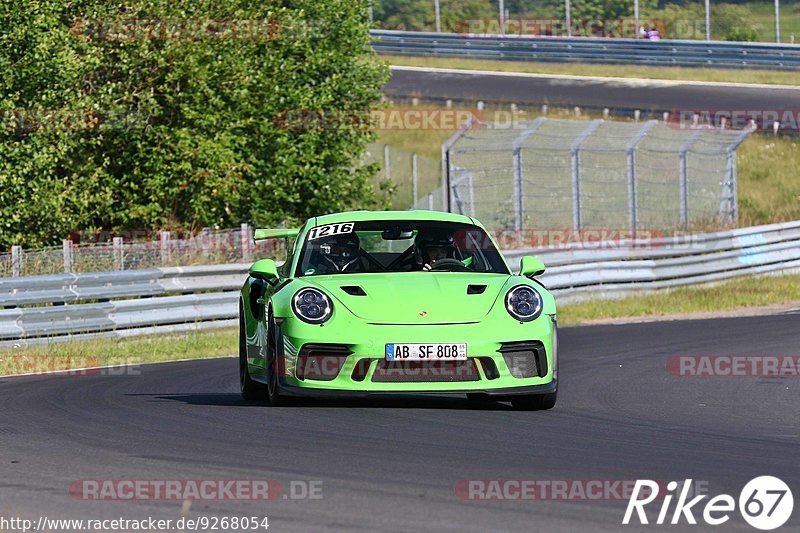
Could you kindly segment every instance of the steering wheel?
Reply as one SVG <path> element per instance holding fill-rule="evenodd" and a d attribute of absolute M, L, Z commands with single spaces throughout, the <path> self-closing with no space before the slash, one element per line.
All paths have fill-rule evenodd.
<path fill-rule="evenodd" d="M 463 262 L 457 259 L 449 258 L 445 258 L 437 261 L 431 266 L 430 271 L 449 271 L 470 272 L 471 270 L 465 266 Z"/>

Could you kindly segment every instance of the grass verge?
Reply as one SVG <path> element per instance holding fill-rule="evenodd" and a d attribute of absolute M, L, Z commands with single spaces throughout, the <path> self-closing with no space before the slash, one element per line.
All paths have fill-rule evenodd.
<path fill-rule="evenodd" d="M 800 275 L 750 277 L 707 287 L 685 287 L 629 297 L 616 300 L 595 300 L 560 306 L 558 312 L 559 324 L 576 325 L 589 322 L 611 319 L 649 318 L 678 318 L 682 315 L 707 314 L 786 304 L 800 301 Z"/>
<path fill-rule="evenodd" d="M 551 63 L 450 58 L 395 56 L 381 56 L 392 65 L 422 67 L 495 71 L 563 75 L 657 79 L 662 80 L 701 81 L 762 84 L 797 85 L 797 73 L 789 71 L 751 69 L 722 69 L 675 67 L 660 67 L 571 63 Z"/>
<path fill-rule="evenodd" d="M 237 352 L 237 331 L 234 327 L 216 330 L 191 332 L 187 333 L 136 337 L 124 339 L 94 339 L 31 345 L 17 348 L 9 347 L 0 348 L 0 375 L 39 373 L 61 370 L 107 366 L 132 365 L 154 362 L 184 359 L 196 359 L 232 355 Z"/>

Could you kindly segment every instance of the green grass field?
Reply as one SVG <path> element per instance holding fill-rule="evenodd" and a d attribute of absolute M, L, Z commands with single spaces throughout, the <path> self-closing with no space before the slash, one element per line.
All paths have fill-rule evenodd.
<path fill-rule="evenodd" d="M 760 39 L 766 42 L 775 42 L 774 4 L 771 2 L 762 2 L 758 3 L 753 3 L 743 4 L 747 9 L 749 13 L 751 22 L 758 28 Z M 794 2 L 790 3 L 783 0 L 780 7 L 780 19 L 781 43 L 800 43 L 800 3 Z"/>

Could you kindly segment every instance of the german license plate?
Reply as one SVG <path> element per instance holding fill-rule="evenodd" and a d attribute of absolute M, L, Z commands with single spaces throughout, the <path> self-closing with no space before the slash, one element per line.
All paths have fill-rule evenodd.
<path fill-rule="evenodd" d="M 387 361 L 425 361 L 448 360 L 467 360 L 467 343 L 392 343 L 386 345 L 385 355 Z"/>

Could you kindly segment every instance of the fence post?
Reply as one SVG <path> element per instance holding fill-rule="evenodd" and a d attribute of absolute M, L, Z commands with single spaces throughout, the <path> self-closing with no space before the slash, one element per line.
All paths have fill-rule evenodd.
<path fill-rule="evenodd" d="M 390 168 L 389 145 L 384 143 L 383 156 L 384 154 L 384 172 L 385 179 L 388 183 L 391 178 Z"/>
<path fill-rule="evenodd" d="M 731 214 L 733 223 L 738 223 L 738 178 L 736 152 L 740 144 L 745 141 L 748 136 L 756 130 L 756 125 L 741 132 L 731 145 L 727 147 L 728 167 L 729 170 L 727 178 L 730 184 L 731 200 Z"/>
<path fill-rule="evenodd" d="M 204 257 L 209 257 L 211 250 L 211 228 L 205 227 L 201 231 L 201 246 L 202 252 Z"/>
<path fill-rule="evenodd" d="M 251 234 L 250 227 L 248 223 L 241 223 L 241 238 L 242 260 L 246 263 L 251 261 L 252 254 L 251 243 Z"/>
<path fill-rule="evenodd" d="M 651 120 L 646 122 L 642 128 L 632 137 L 627 146 L 627 172 L 628 184 L 629 206 L 629 227 L 634 239 L 635 238 L 638 222 L 636 179 L 636 148 L 638 144 L 659 121 Z"/>
<path fill-rule="evenodd" d="M 582 144 L 600 125 L 603 121 L 598 119 L 593 121 L 576 137 L 571 146 L 572 197 L 573 225 L 573 230 L 580 231 L 582 226 L 581 197 L 580 199 L 580 149 Z"/>
<path fill-rule="evenodd" d="M 160 237 L 160 251 L 161 261 L 162 267 L 170 261 L 170 231 L 162 231 L 159 233 Z"/>
<path fill-rule="evenodd" d="M 538 117 L 525 129 L 514 139 L 512 147 L 513 190 L 513 206 L 515 217 L 515 230 L 519 231 L 523 229 L 524 217 L 524 198 L 522 152 L 522 148 L 526 140 L 537 131 L 543 122 L 547 120 L 545 117 Z"/>
<path fill-rule="evenodd" d="M 473 183 L 473 177 L 472 172 L 468 171 L 467 175 L 468 179 L 468 183 L 469 191 L 468 189 L 469 205 L 469 213 L 471 217 L 475 217 L 475 207 L 474 205 L 475 201 Z"/>
<path fill-rule="evenodd" d="M 412 156 L 412 192 L 413 202 L 412 207 L 416 208 L 416 205 L 418 201 L 418 164 L 417 153 L 413 151 Z"/>
<path fill-rule="evenodd" d="M 442 205 L 443 211 L 451 212 L 451 194 L 450 190 L 451 156 L 450 151 L 453 145 L 472 128 L 473 123 L 476 119 L 475 115 L 471 115 L 459 128 L 454 134 L 443 143 L 441 148 L 442 184 Z"/>
<path fill-rule="evenodd" d="M 720 221 L 733 221 L 738 217 L 734 187 L 736 173 L 734 152 L 729 149 L 726 153 L 726 166 L 725 177 L 722 186 L 720 208 Z"/>
<path fill-rule="evenodd" d="M 695 131 L 681 146 L 679 150 L 680 188 L 680 224 L 684 229 L 688 228 L 689 221 L 688 216 L 689 209 L 688 202 L 688 152 L 691 147 L 702 135 L 701 131 Z"/>
<path fill-rule="evenodd" d="M 67 274 L 72 273 L 73 269 L 72 241 L 68 239 L 62 241 L 63 266 L 64 272 Z"/>
<path fill-rule="evenodd" d="M 22 272 L 22 247 L 17 245 L 13 245 L 11 249 L 12 263 L 12 277 L 20 277 Z"/>
<path fill-rule="evenodd" d="M 115 270 L 124 270 L 124 242 L 122 237 L 114 237 L 112 242 L 112 246 L 114 259 Z"/>

